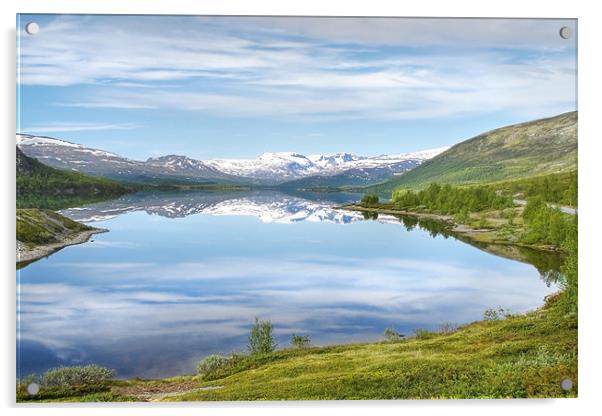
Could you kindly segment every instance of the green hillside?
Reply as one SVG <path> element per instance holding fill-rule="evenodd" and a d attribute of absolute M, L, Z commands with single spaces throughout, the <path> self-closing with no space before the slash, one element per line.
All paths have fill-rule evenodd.
<path fill-rule="evenodd" d="M 16 228 L 16 233 L 17 241 L 32 246 L 43 244 L 59 243 L 66 237 L 82 231 L 93 230 L 93 228 L 69 219 L 55 212 L 49 210 L 33 209 L 17 209 Z"/>
<path fill-rule="evenodd" d="M 432 182 L 456 184 L 465 184 L 513 179 L 577 169 L 577 112 L 570 112 L 553 117 L 504 127 L 487 132 L 458 144 L 409 172 L 378 185 L 366 189 L 366 191 L 389 195 L 396 187 L 421 188 Z"/>
<path fill-rule="evenodd" d="M 76 201 L 75 206 L 80 202 L 90 202 L 118 196 L 130 192 L 131 189 L 115 181 L 103 178 L 89 176 L 76 172 L 65 171 L 49 167 L 32 158 L 28 157 L 17 146 L 16 153 L 16 191 L 18 208 L 41 208 L 58 209 L 71 205 L 69 201 Z"/>

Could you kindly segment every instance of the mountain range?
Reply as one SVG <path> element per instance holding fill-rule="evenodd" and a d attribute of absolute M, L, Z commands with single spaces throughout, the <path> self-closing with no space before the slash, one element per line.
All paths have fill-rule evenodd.
<path fill-rule="evenodd" d="M 45 164 L 56 168 L 127 181 L 138 182 L 230 183 L 274 186 L 301 179 L 313 178 L 323 186 L 361 185 L 379 182 L 410 170 L 447 149 L 447 147 L 410 153 L 370 157 L 344 153 L 325 155 L 304 155 L 292 152 L 264 153 L 255 159 L 222 159 L 198 160 L 179 155 L 168 155 L 140 161 L 129 159 L 107 151 L 89 148 L 82 145 L 51 137 L 17 134 L 17 145 L 27 155 L 37 159 Z"/>

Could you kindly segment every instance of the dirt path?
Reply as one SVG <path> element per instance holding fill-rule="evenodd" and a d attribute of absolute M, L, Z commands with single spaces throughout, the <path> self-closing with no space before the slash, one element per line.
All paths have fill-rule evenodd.
<path fill-rule="evenodd" d="M 566 214 L 572 215 L 576 215 L 579 211 L 575 208 L 569 207 L 551 203 L 546 203 L 547 206 L 551 208 L 556 208 L 558 209 L 562 212 Z M 521 205 L 526 205 L 528 201 L 519 199 L 515 199 L 512 201 L 516 204 Z"/>
<path fill-rule="evenodd" d="M 174 382 L 156 381 L 140 382 L 130 385 L 112 387 L 111 391 L 114 395 L 134 397 L 141 401 L 148 402 L 156 402 L 161 401 L 167 398 L 200 391 L 221 389 L 224 386 L 215 386 L 199 387 L 199 381 L 191 380 L 189 381 L 180 381 Z"/>

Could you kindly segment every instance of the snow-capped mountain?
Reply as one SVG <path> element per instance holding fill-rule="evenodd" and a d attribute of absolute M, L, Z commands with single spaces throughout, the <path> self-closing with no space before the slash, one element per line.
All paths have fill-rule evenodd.
<path fill-rule="evenodd" d="M 238 179 L 206 165 L 201 161 L 190 159 L 184 156 L 169 155 L 158 158 L 151 158 L 146 161 L 138 161 L 129 159 L 107 151 L 88 148 L 82 145 L 55 138 L 17 134 L 17 145 L 26 155 L 37 159 L 41 162 L 55 168 L 76 171 L 92 175 L 120 179 L 129 181 L 176 180 L 195 182 L 208 181 L 223 181 L 234 182 Z"/>
<path fill-rule="evenodd" d="M 354 175 L 364 178 L 359 182 L 367 182 L 384 179 L 411 169 L 444 151 L 448 149 L 445 147 L 423 151 L 393 155 L 383 155 L 372 157 L 360 156 L 349 153 L 339 153 L 328 155 L 306 155 L 290 152 L 264 153 L 254 160 L 228 159 L 216 159 L 205 161 L 206 164 L 231 175 L 245 177 L 257 182 L 269 181 L 276 183 L 282 183 L 310 177 L 329 177 L 349 171 L 349 175 L 343 176 L 353 180 Z"/>
<path fill-rule="evenodd" d="M 305 178 L 319 178 L 315 182 L 320 183 L 325 182 L 331 186 L 362 184 L 383 180 L 411 169 L 447 149 L 441 148 L 418 152 L 370 157 L 344 153 L 338 153 L 327 155 L 304 155 L 292 152 L 263 153 L 255 159 L 214 159 L 202 161 L 179 155 L 170 155 L 139 161 L 128 159 L 113 153 L 85 147 L 81 145 L 55 138 L 17 134 L 17 144 L 26 155 L 33 157 L 50 166 L 94 175 L 134 181 L 175 179 L 196 182 L 211 181 L 215 182 L 250 183 L 261 185 L 277 185 Z"/>

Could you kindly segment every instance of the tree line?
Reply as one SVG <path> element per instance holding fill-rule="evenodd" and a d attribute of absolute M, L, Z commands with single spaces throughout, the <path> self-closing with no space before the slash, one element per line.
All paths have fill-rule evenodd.
<path fill-rule="evenodd" d="M 416 191 L 404 189 L 394 191 L 392 197 L 392 201 L 396 209 L 405 210 L 410 210 L 419 208 L 443 214 L 458 214 L 482 211 L 492 209 L 498 210 L 513 207 L 512 196 L 503 194 L 490 186 L 481 185 L 466 187 L 455 187 L 448 184 L 442 186 L 437 183 L 431 183 L 425 190 Z"/>

